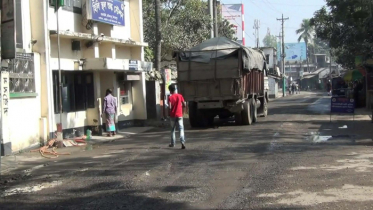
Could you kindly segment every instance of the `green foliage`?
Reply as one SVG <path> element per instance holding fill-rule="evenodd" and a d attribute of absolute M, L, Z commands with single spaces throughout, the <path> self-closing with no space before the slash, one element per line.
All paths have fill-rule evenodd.
<path fill-rule="evenodd" d="M 154 52 L 149 47 L 145 47 L 144 49 L 145 57 L 145 61 L 150 62 L 152 62 L 154 59 Z"/>
<path fill-rule="evenodd" d="M 333 54 L 336 58 L 337 62 L 348 68 L 353 68 L 355 64 L 354 63 L 355 56 L 362 55 L 366 58 L 369 58 L 373 57 L 373 23 L 372 12 L 371 10 L 373 2 L 369 1 L 353 0 L 326 0 L 327 6 L 315 12 L 314 16 L 311 20 L 311 24 L 315 27 L 317 37 L 329 44 L 332 49 Z"/>
<path fill-rule="evenodd" d="M 276 36 L 268 34 L 264 37 L 263 42 L 264 46 L 267 47 L 272 47 L 277 48 L 277 43 Z"/>
<path fill-rule="evenodd" d="M 207 2 L 200 0 L 161 0 L 162 4 L 161 12 L 162 28 L 161 26 L 162 40 L 162 60 L 168 60 L 172 54 L 173 51 L 178 50 L 184 50 L 192 47 L 210 38 L 211 21 L 208 12 Z M 154 52 L 155 46 L 155 25 L 154 0 L 143 0 L 144 37 L 144 40 L 149 43 L 149 49 Z M 231 25 L 219 15 L 218 20 L 218 30 L 220 36 L 224 36 L 228 38 L 233 39 L 234 32 Z M 149 56 L 148 58 L 153 60 L 154 56 Z"/>
<path fill-rule="evenodd" d="M 311 26 L 310 21 L 310 19 L 303 19 L 301 24 L 300 28 L 296 30 L 296 33 L 299 34 L 298 41 L 299 43 L 302 39 L 306 44 L 307 45 L 312 42 L 314 30 L 313 26 Z"/>

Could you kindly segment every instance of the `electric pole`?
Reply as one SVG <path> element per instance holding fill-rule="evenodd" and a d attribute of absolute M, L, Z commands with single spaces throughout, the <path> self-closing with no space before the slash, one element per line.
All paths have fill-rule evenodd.
<path fill-rule="evenodd" d="M 259 48 L 259 32 L 260 24 L 260 20 L 256 19 L 254 21 L 254 27 L 253 25 L 254 33 L 254 34 L 256 38 L 256 47 Z"/>
<path fill-rule="evenodd" d="M 282 64 L 283 70 L 282 68 L 283 74 L 283 97 L 285 97 L 285 55 L 286 57 L 285 53 L 284 36 L 285 36 L 284 31 L 284 21 L 288 20 L 290 18 L 284 18 L 282 13 L 282 18 L 276 20 L 281 21 L 282 29 L 282 56 L 281 54 L 282 60 Z"/>
<path fill-rule="evenodd" d="M 214 9 L 213 7 L 214 24 L 214 37 L 218 37 L 218 14 L 217 12 L 218 4 L 217 0 L 213 0 L 213 5 Z"/>
<path fill-rule="evenodd" d="M 161 70 L 161 31 L 161 16 L 160 7 L 161 3 L 160 0 L 154 0 L 155 6 L 155 16 L 156 24 L 155 22 L 156 28 L 156 34 L 155 36 L 156 40 L 155 59 L 155 66 L 156 70 L 160 72 Z"/>
<path fill-rule="evenodd" d="M 211 21 L 210 28 L 211 28 L 210 31 L 210 37 L 211 39 L 214 38 L 214 19 L 213 4 L 213 0 L 208 0 L 209 13 L 210 17 L 210 23 Z"/>

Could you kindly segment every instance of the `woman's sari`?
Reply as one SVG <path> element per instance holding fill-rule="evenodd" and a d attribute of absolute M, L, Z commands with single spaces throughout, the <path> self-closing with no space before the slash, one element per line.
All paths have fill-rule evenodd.
<path fill-rule="evenodd" d="M 112 114 L 106 113 L 106 131 L 109 132 L 114 132 L 116 131 L 115 126 L 115 114 Z"/>

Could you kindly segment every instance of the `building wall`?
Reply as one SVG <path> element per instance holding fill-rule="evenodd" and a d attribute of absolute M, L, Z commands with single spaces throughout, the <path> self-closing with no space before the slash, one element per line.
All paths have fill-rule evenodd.
<path fill-rule="evenodd" d="M 274 66 L 277 62 L 278 61 L 274 59 L 276 58 L 274 54 L 275 53 L 275 49 L 271 48 L 264 48 L 263 51 L 265 55 L 269 54 L 269 62 L 268 66 L 269 64 L 268 68 L 274 68 Z"/>
<path fill-rule="evenodd" d="M 278 81 L 275 79 L 271 77 L 268 77 L 269 85 L 269 97 L 272 98 L 277 98 L 278 96 Z"/>
<path fill-rule="evenodd" d="M 41 85 L 42 87 L 40 67 L 41 62 L 39 53 L 34 53 L 34 72 L 35 92 L 35 96 L 22 96 L 22 94 L 18 94 L 10 93 L 10 99 L 8 103 L 8 117 L 7 122 L 2 121 L 3 125 L 5 125 L 4 129 L 7 129 L 9 134 L 8 139 L 4 139 L 4 142 L 11 142 L 11 151 L 15 152 L 31 146 L 39 146 L 42 135 L 40 135 L 41 125 L 41 118 L 42 114 L 40 109 L 41 105 Z M 31 40 L 35 38 L 32 37 L 31 24 L 31 16 L 30 7 L 39 7 L 42 14 L 42 3 L 33 5 L 31 5 L 29 0 L 22 0 L 22 26 L 23 52 L 28 53 L 32 53 L 32 47 Z M 32 17 L 32 18 L 37 20 L 40 16 Z"/>
<path fill-rule="evenodd" d="M 126 39 L 142 42 L 142 19 L 142 14 L 138 14 L 141 9 L 141 0 L 131 1 L 125 0 L 125 27 L 115 26 L 102 23 L 96 23 L 91 30 L 87 30 L 85 26 L 86 22 L 81 15 L 73 13 L 69 11 L 60 10 L 59 19 L 60 17 L 60 30 L 68 30 L 73 32 L 90 33 L 99 35 L 102 34 L 115 38 Z M 75 53 L 71 49 L 71 43 L 72 39 L 61 38 L 61 46 L 60 50 L 61 56 L 61 69 L 66 70 L 74 71 L 74 63 L 82 58 L 97 58 L 130 59 L 141 60 L 142 47 L 131 47 L 110 43 L 97 43 L 87 49 L 84 40 L 81 41 L 81 51 Z M 99 113 L 107 87 L 113 89 L 113 95 L 117 98 L 119 94 L 118 85 L 114 71 L 102 69 L 101 71 L 94 73 L 95 97 L 97 102 L 95 108 L 89 109 L 85 111 L 75 112 L 63 113 L 63 128 L 68 129 L 94 125 L 93 119 L 98 119 L 105 124 L 105 116 L 101 120 Z M 132 120 L 136 118 L 133 108 L 137 102 L 133 104 L 129 104 L 119 107 L 119 115 L 117 121 Z M 57 38 L 50 38 L 51 56 L 51 62 L 50 67 L 52 70 L 58 69 L 57 50 Z M 56 30 L 56 16 L 52 7 L 48 11 L 49 17 L 48 26 L 49 30 Z M 59 113 L 53 116 L 55 122 L 59 123 Z M 139 86 L 135 86 L 133 93 L 140 92 L 136 90 Z M 142 98 L 144 96 L 136 95 L 137 98 Z"/>
<path fill-rule="evenodd" d="M 11 98 L 9 101 L 8 122 L 9 130 L 9 134 L 10 140 L 12 144 L 12 151 L 18 151 L 31 146 L 36 146 L 40 144 L 40 128 L 41 108 L 40 110 L 41 103 L 40 94 L 41 90 L 40 73 L 40 55 L 36 53 L 34 54 L 35 82 L 36 88 L 35 88 L 37 95 L 36 97 L 16 98 Z"/>

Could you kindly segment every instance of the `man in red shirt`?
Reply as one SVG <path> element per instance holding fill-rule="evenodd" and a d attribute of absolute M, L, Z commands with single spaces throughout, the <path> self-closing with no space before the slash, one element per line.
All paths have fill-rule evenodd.
<path fill-rule="evenodd" d="M 171 94 L 169 98 L 169 102 L 170 118 L 171 128 L 172 126 L 171 135 L 171 143 L 168 147 L 173 147 L 175 146 L 175 142 L 176 134 L 175 136 L 176 127 L 178 124 L 180 135 L 180 141 L 182 145 L 182 149 L 185 149 L 185 139 L 184 135 L 183 116 L 183 107 L 187 107 L 184 99 L 182 95 L 177 93 L 175 93 L 175 84 L 174 86 L 173 84 L 169 86 L 169 90 Z"/>

